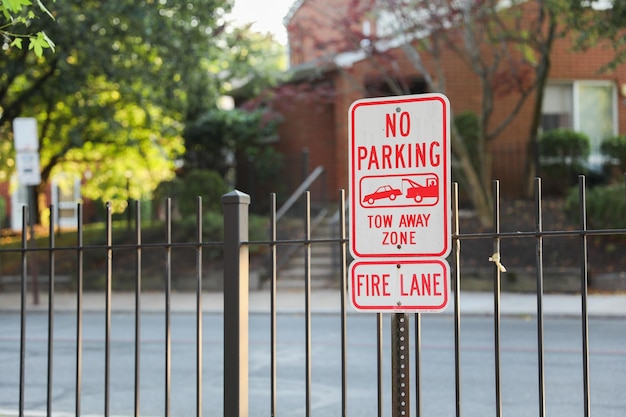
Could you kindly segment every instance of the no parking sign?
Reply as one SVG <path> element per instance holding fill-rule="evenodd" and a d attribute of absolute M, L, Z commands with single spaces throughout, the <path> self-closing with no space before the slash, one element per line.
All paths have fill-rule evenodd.
<path fill-rule="evenodd" d="M 423 94 L 358 100 L 351 105 L 349 113 L 349 172 L 350 194 L 350 252 L 356 258 L 447 257 L 451 248 L 451 198 L 449 100 L 441 94 Z"/>

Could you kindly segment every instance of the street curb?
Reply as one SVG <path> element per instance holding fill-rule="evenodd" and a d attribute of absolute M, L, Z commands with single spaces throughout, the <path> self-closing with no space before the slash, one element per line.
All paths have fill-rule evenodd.
<path fill-rule="evenodd" d="M 588 314 L 592 317 L 626 317 L 626 294 L 589 294 L 587 301 Z M 542 300 L 543 312 L 544 316 L 563 316 L 580 317 L 582 313 L 582 300 L 580 294 L 544 294 Z M 517 315 L 537 316 L 537 298 L 536 294 L 502 293 L 499 300 L 501 316 Z M 462 292 L 460 297 L 461 315 L 494 315 L 494 295 L 489 292 Z M 310 303 L 311 311 L 315 313 L 337 313 L 341 311 L 341 296 L 339 290 L 317 289 L 311 292 Z M 296 314 L 305 312 L 305 292 L 301 289 L 279 290 L 276 295 L 276 309 L 278 313 L 287 313 Z M 171 313 L 191 313 L 196 311 L 197 298 L 194 292 L 173 292 L 169 300 Z M 158 292 L 143 292 L 140 298 L 140 308 L 142 312 L 152 313 L 164 312 L 166 303 L 165 294 Z M 111 310 L 116 313 L 135 312 L 135 294 L 131 292 L 116 292 L 111 295 Z M 270 313 L 271 293 L 263 290 L 249 292 L 249 313 Z M 203 292 L 202 297 L 202 310 L 206 313 L 223 313 L 224 301 L 222 292 Z M 106 298 L 104 293 L 84 293 L 82 297 L 83 312 L 104 312 L 106 307 Z M 53 299 L 54 312 L 76 312 L 76 293 L 56 293 Z M 0 298 L 0 312 L 21 312 L 21 298 L 19 293 L 1 293 Z M 48 294 L 41 294 L 39 305 L 33 305 L 32 294 L 27 294 L 26 312 L 48 312 Z M 454 294 L 451 294 L 447 310 L 432 314 L 454 315 Z M 347 312 L 351 314 L 366 314 L 353 310 L 346 296 Z"/>

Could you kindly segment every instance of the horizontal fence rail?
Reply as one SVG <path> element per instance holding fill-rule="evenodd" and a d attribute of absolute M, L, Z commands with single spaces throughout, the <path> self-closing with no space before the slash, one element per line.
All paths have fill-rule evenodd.
<path fill-rule="evenodd" d="M 342 190 L 338 196 L 339 227 L 334 238 L 313 238 L 310 192 L 303 193 L 303 228 L 298 239 L 278 239 L 276 195 L 270 195 L 269 239 L 249 240 L 248 195 L 235 191 L 223 196 L 224 241 L 204 241 L 202 200 L 198 198 L 193 237 L 177 242 L 171 202 L 167 199 L 161 241 L 147 241 L 138 201 L 134 206 L 134 229 L 121 240 L 116 239 L 110 206 L 106 208 L 104 236 L 99 243 L 86 243 L 80 204 L 75 242 L 59 245 L 55 224 L 51 220 L 47 244 L 35 243 L 35 236 L 29 233 L 28 210 L 25 206 L 19 246 L 0 245 L 0 280 L 9 260 L 14 259 L 19 275 L 19 314 L 0 314 L 0 327 L 18 331 L 0 337 L 0 343 L 18 352 L 0 359 L 0 374 L 8 378 L 0 386 L 0 415 L 142 415 L 144 407 L 163 415 L 222 415 L 227 416 L 268 415 L 318 415 L 361 415 L 365 406 L 369 416 L 431 415 L 433 389 L 453 394 L 439 415 L 476 415 L 486 410 L 492 415 L 554 415 L 548 411 L 551 400 L 546 364 L 549 353 L 545 315 L 545 241 L 551 239 L 578 239 L 578 278 L 580 346 L 567 346 L 566 355 L 580 355 L 582 409 L 575 411 L 587 417 L 593 414 L 589 306 L 589 243 L 593 237 L 609 237 L 618 257 L 623 254 L 626 229 L 589 230 L 585 177 L 579 177 L 578 227 L 563 230 L 545 230 L 541 179 L 535 179 L 533 204 L 534 230 L 502 231 L 499 181 L 493 183 L 493 224 L 483 231 L 463 233 L 457 183 L 453 186 L 452 213 L 452 300 L 448 309 L 453 318 L 449 327 L 451 386 L 434 387 L 430 361 L 447 349 L 430 346 L 423 338 L 432 330 L 431 315 L 417 313 L 400 317 L 378 313 L 370 315 L 349 314 L 347 268 L 349 263 L 345 195 Z M 537 354 L 531 362 L 536 369 L 533 385 L 537 387 L 530 414 L 513 409 L 506 399 L 509 395 L 505 374 L 512 349 L 505 342 L 508 319 L 502 315 L 502 285 L 507 269 L 506 241 L 523 239 L 533 243 L 534 261 L 536 343 L 529 353 Z M 461 307 L 464 283 L 463 248 L 481 240 L 490 242 L 492 309 L 488 360 L 481 368 L 491 367 L 492 394 L 476 399 L 464 395 L 463 389 L 473 392 L 465 361 L 481 349 L 465 346 L 465 321 Z M 336 335 L 318 345 L 315 339 L 324 335 L 315 325 L 322 320 L 312 307 L 316 292 L 312 290 L 313 247 L 330 244 L 339 262 L 335 291 L 339 307 L 331 316 Z M 281 247 L 301 247 L 303 259 L 301 302 L 295 316 L 279 314 L 280 272 L 276 256 Z M 259 341 L 248 336 L 256 329 L 250 320 L 265 320 L 249 315 L 250 253 L 262 253 L 268 276 L 267 356 Z M 173 283 L 177 278 L 176 256 L 190 251 L 190 262 L 195 264 L 190 290 L 196 296 L 188 311 L 193 318 L 193 326 L 179 339 L 184 327 L 172 308 Z M 72 260 L 72 291 L 75 301 L 72 347 L 55 335 L 65 329 L 58 326 L 58 271 L 68 258 Z M 157 314 L 162 336 L 147 335 L 144 329 L 152 319 L 144 312 L 147 252 L 161 253 L 158 269 L 162 305 Z M 223 265 L 223 313 L 216 319 L 206 315 L 203 297 L 208 252 Z M 85 322 L 87 274 L 102 281 L 97 296 L 104 299 L 103 323 L 96 338 Z M 47 307 L 35 310 L 45 312 L 45 336 L 27 330 L 38 318 L 30 310 L 27 291 L 35 285 L 37 272 L 47 283 Z M 116 360 L 129 349 L 124 376 L 132 394 L 132 405 L 113 402 L 112 384 L 120 377 Z M 124 324 L 118 320 L 113 308 L 117 286 L 133 294 L 132 314 Z M 45 381 L 34 382 L 41 372 L 30 378 L 33 345 L 43 338 L 45 342 Z M 371 335 L 371 356 L 354 361 L 351 337 L 363 331 Z M 72 378 L 73 409 L 67 409 L 67 401 L 57 408 L 58 385 Z M 99 382 L 94 385 L 93 363 L 86 364 L 84 356 L 102 342 L 102 355 L 98 364 Z M 338 369 L 329 371 L 317 358 L 337 345 Z M 58 365 L 56 353 L 70 347 L 75 354 L 72 366 Z M 335 375 L 336 392 L 320 394 L 329 382 L 319 382 L 322 371 Z M 116 258 L 130 254 L 124 268 L 132 270 L 123 279 L 116 274 Z M 287 343 L 281 325 L 288 319 L 302 319 L 300 330 L 290 329 Z M 364 394 L 362 368 L 373 366 L 371 389 Z M 175 383 L 191 371 L 194 387 L 184 390 Z M 615 389 L 614 408 L 626 410 L 622 390 Z M 121 342 L 114 334 L 117 326 L 133 330 Z M 626 367 L 626 353 L 615 353 L 617 370 Z M 323 409 L 326 397 L 338 396 L 335 410 Z M 178 370 L 183 348 L 193 364 Z M 156 367 L 162 376 L 145 378 L 144 372 Z M 92 406 L 94 391 L 103 399 L 99 407 Z M 18 394 L 15 405 L 3 390 Z M 38 271 L 42 257 L 46 259 L 44 271 Z M 251 396 L 266 404 L 260 409 Z M 207 355 L 215 342 L 221 347 Z M 181 402 L 194 405 L 181 411 Z M 290 374 L 281 369 L 289 363 Z M 290 412 L 280 407 L 288 402 Z M 260 368 L 268 372 L 259 377 Z M 260 395 L 258 383 L 265 387 Z"/>

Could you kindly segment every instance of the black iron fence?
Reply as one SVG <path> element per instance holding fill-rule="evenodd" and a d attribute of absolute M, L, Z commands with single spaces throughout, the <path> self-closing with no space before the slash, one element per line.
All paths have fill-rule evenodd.
<path fill-rule="evenodd" d="M 19 382 L 17 406 L 10 412 L 23 417 L 37 411 L 26 408 L 27 368 L 27 297 L 30 257 L 38 254 L 47 256 L 47 292 L 46 381 L 36 381 L 45 386 L 45 398 L 39 398 L 47 416 L 55 415 L 55 381 L 59 374 L 69 370 L 54 368 L 55 338 L 56 258 L 59 253 L 74 253 L 76 283 L 74 410 L 58 410 L 78 416 L 82 414 L 81 402 L 86 391 L 102 390 L 103 394 L 102 415 L 111 416 L 112 310 L 114 272 L 111 264 L 118 251 L 132 251 L 134 255 L 134 309 L 132 345 L 133 360 L 126 372 L 134 391 L 133 407 L 127 414 L 139 415 L 145 366 L 158 366 L 163 368 L 162 393 L 150 395 L 163 403 L 164 416 L 172 415 L 172 379 L 172 278 L 177 272 L 172 262 L 173 251 L 180 249 L 192 250 L 195 255 L 195 281 L 194 332 L 187 337 L 193 345 L 195 390 L 186 391 L 184 402 L 194 402 L 194 415 L 249 416 L 249 357 L 250 351 L 249 304 L 250 249 L 263 247 L 269 259 L 269 353 L 267 359 L 269 366 L 268 409 L 251 414 L 279 416 L 280 376 L 278 370 L 284 352 L 277 352 L 277 335 L 279 328 L 277 305 L 280 272 L 277 267 L 277 250 L 284 245 L 304 248 L 304 268 L 302 272 L 304 332 L 303 415 L 312 416 L 316 406 L 312 336 L 311 248 L 316 245 L 333 245 L 339 259 L 336 277 L 340 307 L 337 313 L 339 369 L 336 386 L 340 393 L 340 406 L 332 415 L 352 415 L 348 407 L 351 395 L 349 374 L 364 364 L 350 364 L 347 269 L 348 262 L 345 206 L 340 202 L 337 237 L 317 239 L 312 234 L 310 193 L 306 194 L 303 238 L 285 240 L 277 239 L 276 198 L 274 194 L 270 200 L 269 240 L 250 241 L 248 237 L 248 209 L 250 197 L 236 190 L 223 196 L 224 242 L 203 242 L 201 214 L 197 216 L 196 236 L 185 242 L 173 242 L 172 236 L 171 203 L 166 205 L 165 238 L 161 243 L 142 243 L 141 210 L 136 208 L 134 242 L 113 245 L 111 214 L 108 209 L 105 232 L 106 242 L 101 245 L 86 245 L 83 241 L 82 212 L 79 207 L 77 239 L 74 245 L 59 247 L 55 241 L 55 224 L 50 224 L 49 243 L 44 247 L 29 247 L 27 222 L 28 212 L 24 207 L 21 248 L 0 248 L 0 253 L 20 255 L 20 289 L 15 297 L 20 297 L 18 362 Z M 578 412 L 586 417 L 591 415 L 591 393 L 588 298 L 589 279 L 588 258 L 589 239 L 596 237 L 608 237 L 621 248 L 617 253 L 623 254 L 625 229 L 588 230 L 587 223 L 585 178 L 581 177 L 579 185 L 579 226 L 568 230 L 543 230 L 541 180 L 535 179 L 534 226 L 532 230 L 500 231 L 500 183 L 494 182 L 493 226 L 491 230 L 475 233 L 462 233 L 459 227 L 458 187 L 454 187 L 452 214 L 453 219 L 451 264 L 452 268 L 452 322 L 448 330 L 453 334 L 454 414 L 460 417 L 464 409 L 463 382 L 461 377 L 463 344 L 461 336 L 463 273 L 463 247 L 477 240 L 489 240 L 491 244 L 493 306 L 492 359 L 483 366 L 493 366 L 493 415 L 502 416 L 508 405 L 503 401 L 502 370 L 506 365 L 501 342 L 503 324 L 501 311 L 502 275 L 508 254 L 502 251 L 502 242 L 510 240 L 528 240 L 533 242 L 536 319 L 536 393 L 531 400 L 539 416 L 546 415 L 544 308 L 544 239 L 574 238 L 578 240 L 577 253 L 579 264 L 576 272 L 580 299 L 580 346 L 570 348 L 572 352 L 580 352 L 582 409 Z M 371 360 L 376 366 L 374 388 L 366 395 L 375 400 L 375 405 L 366 415 L 393 416 L 422 415 L 423 390 L 429 381 L 422 381 L 423 354 L 422 331 L 424 314 L 393 313 L 393 329 L 385 329 L 382 313 L 375 313 L 376 325 L 371 337 L 377 352 Z M 203 321 L 203 252 L 206 248 L 223 250 L 224 307 L 223 312 L 223 382 L 221 390 L 206 392 Z M 97 386 L 84 386 L 84 255 L 92 251 L 101 253 L 105 298 L 103 335 L 102 382 Z M 161 364 L 142 362 L 142 309 L 142 254 L 148 250 L 161 250 L 164 300 L 163 355 Z M 209 409 L 203 405 L 208 395 L 223 395 L 223 409 Z M 623 391 L 618 389 L 614 392 L 616 408 L 623 404 Z M 391 331 L 392 347 L 386 346 L 384 332 Z M 389 374 L 392 381 L 391 402 L 386 391 Z M 391 364 L 385 359 L 384 351 L 391 349 Z M 202 212 L 202 201 L 198 198 L 198 213 Z M 345 195 L 341 192 L 337 200 L 344 203 Z"/>

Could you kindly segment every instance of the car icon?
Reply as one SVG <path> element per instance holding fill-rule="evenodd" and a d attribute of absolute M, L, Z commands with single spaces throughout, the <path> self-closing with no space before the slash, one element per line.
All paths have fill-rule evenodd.
<path fill-rule="evenodd" d="M 377 200 L 381 199 L 388 198 L 393 201 L 398 196 L 402 195 L 402 191 L 398 189 L 393 188 L 389 185 L 384 185 L 377 188 L 375 192 L 367 195 L 363 197 L 363 202 L 372 205 Z"/>

